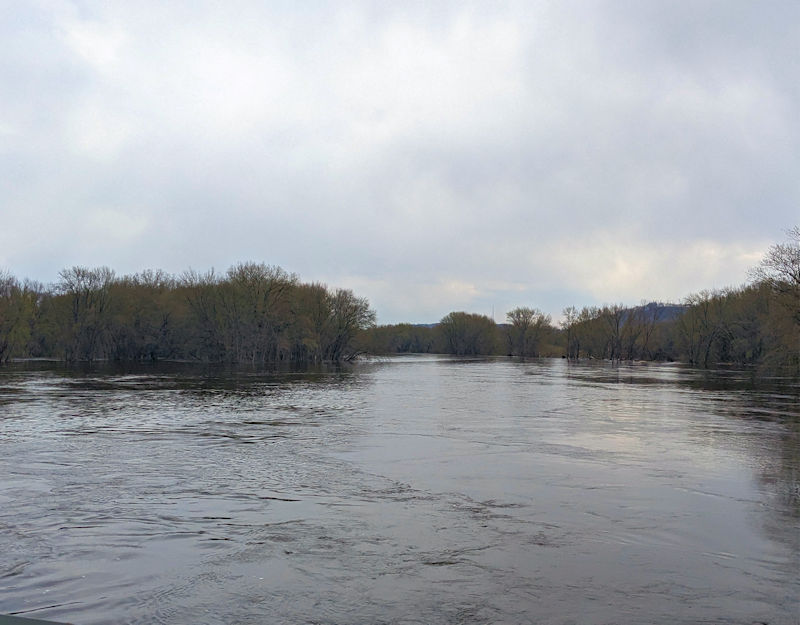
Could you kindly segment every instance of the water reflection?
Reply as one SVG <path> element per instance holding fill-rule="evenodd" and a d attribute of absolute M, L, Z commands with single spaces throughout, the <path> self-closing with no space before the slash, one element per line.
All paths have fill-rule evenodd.
<path fill-rule="evenodd" d="M 677 366 L 578 364 L 557 360 L 531 361 L 406 357 L 341 369 L 263 371 L 174 365 L 76 370 L 41 363 L 0 369 L 0 611 L 84 623 L 379 623 L 612 622 L 616 623 L 795 622 L 800 607 L 798 482 L 800 439 L 797 384 L 790 381 L 745 382 L 748 372 L 698 372 Z"/>

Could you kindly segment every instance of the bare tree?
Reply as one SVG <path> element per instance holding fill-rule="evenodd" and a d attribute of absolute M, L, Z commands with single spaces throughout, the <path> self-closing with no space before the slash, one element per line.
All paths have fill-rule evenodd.
<path fill-rule="evenodd" d="M 31 331 L 36 314 L 36 307 L 42 292 L 42 286 L 29 281 L 21 282 L 5 271 L 0 271 L 0 364 L 7 361 L 13 357 L 24 355 L 31 337 Z"/>
<path fill-rule="evenodd" d="M 451 312 L 440 320 L 437 330 L 442 338 L 444 352 L 459 355 L 466 355 L 489 354 L 493 352 L 495 339 L 496 325 L 492 319 L 483 315 L 460 312 Z"/>
<path fill-rule="evenodd" d="M 358 332 L 375 325 L 376 319 L 376 314 L 369 306 L 367 299 L 355 296 L 351 290 L 345 289 L 337 289 L 333 294 L 329 295 L 331 316 L 330 328 L 331 332 L 327 351 L 328 359 L 336 362 L 344 360 L 352 360 L 359 354 L 353 349 L 352 342 Z"/>
<path fill-rule="evenodd" d="M 517 307 L 505 315 L 510 326 L 507 330 L 507 335 L 512 354 L 524 357 L 527 352 L 527 345 L 528 335 L 534 323 L 537 311 L 527 307 Z"/>
<path fill-rule="evenodd" d="M 562 310 L 563 319 L 560 323 L 561 328 L 566 334 L 566 355 L 568 359 L 577 358 L 577 349 L 580 345 L 576 340 L 576 336 L 575 327 L 577 323 L 579 314 L 576 306 L 569 306 Z"/>
<path fill-rule="evenodd" d="M 91 361 L 100 355 L 103 340 L 110 319 L 109 312 L 110 289 L 115 277 L 114 272 L 106 266 L 93 269 L 78 266 L 62 270 L 59 274 L 60 279 L 56 286 L 56 292 L 66 297 L 71 312 L 65 320 L 67 324 L 64 343 L 65 357 L 68 361 L 82 360 Z"/>
<path fill-rule="evenodd" d="M 604 306 L 601 312 L 601 317 L 605 323 L 607 345 L 606 350 L 609 359 L 613 360 L 617 360 L 621 358 L 622 344 L 622 326 L 626 313 L 625 307 L 621 304 L 616 304 L 609 306 Z"/>
<path fill-rule="evenodd" d="M 800 225 L 787 231 L 789 242 L 771 246 L 758 266 L 750 271 L 750 276 L 755 280 L 769 285 L 773 292 L 779 296 L 782 303 L 790 308 L 795 323 L 800 324 Z"/>
<path fill-rule="evenodd" d="M 506 317 L 510 325 L 508 329 L 508 339 L 513 353 L 519 356 L 538 355 L 538 346 L 545 329 L 549 326 L 551 318 L 538 309 L 526 307 L 518 307 L 507 313 Z"/>
<path fill-rule="evenodd" d="M 657 302 L 652 302 L 648 304 L 642 303 L 642 313 L 641 318 L 643 326 L 641 345 L 641 354 L 643 358 L 650 359 L 652 356 L 649 347 L 652 335 L 663 312 L 663 306 Z"/>
<path fill-rule="evenodd" d="M 684 343 L 690 363 L 696 365 L 708 366 L 714 344 L 723 329 L 723 316 L 724 296 L 723 292 L 704 290 L 688 296 L 683 300 L 688 309 L 678 320 L 678 328 Z"/>

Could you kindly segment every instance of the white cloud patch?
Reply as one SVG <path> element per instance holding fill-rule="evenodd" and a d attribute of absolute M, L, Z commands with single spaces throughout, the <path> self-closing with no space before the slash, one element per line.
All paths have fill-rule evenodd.
<path fill-rule="evenodd" d="M 90 67 L 103 74 L 107 74 L 114 70 L 118 62 L 121 49 L 125 43 L 127 38 L 121 28 L 97 21 L 84 21 L 76 19 L 70 19 L 63 25 L 63 35 L 68 46 L 84 60 Z"/>
<path fill-rule="evenodd" d="M 96 210 L 89 214 L 87 221 L 87 242 L 98 241 L 103 241 L 105 245 L 114 245 L 127 242 L 135 242 L 145 231 L 148 225 L 147 217 L 140 215 L 133 215 L 123 211 L 107 208 Z"/>
<path fill-rule="evenodd" d="M 158 265 L 175 272 L 190 266 L 224 268 L 241 259 L 261 260 L 370 296 L 382 321 L 431 321 L 457 308 L 501 316 L 514 305 L 536 306 L 556 314 L 564 305 L 677 298 L 700 288 L 741 283 L 766 247 L 797 221 L 800 159 L 800 71 L 794 62 L 800 6 L 789 1 L 726 12 L 705 4 L 544 2 L 498 5 L 487 3 L 289 5 L 253 2 L 64 2 L 15 4 L 0 29 L 0 174 L 3 261 L 13 272 L 48 281 L 66 264 L 106 264 L 122 272 Z"/>
<path fill-rule="evenodd" d="M 558 274 L 561 279 L 571 281 L 577 288 L 588 293 L 594 301 L 608 303 L 620 301 L 627 304 L 635 304 L 641 299 L 677 302 L 690 293 L 706 288 L 720 288 L 739 285 L 745 281 L 747 269 L 756 265 L 767 243 L 745 245 L 741 243 L 722 244 L 712 240 L 697 240 L 682 242 L 649 243 L 628 239 L 621 240 L 607 233 L 591 240 L 584 240 L 568 250 L 553 250 L 553 257 L 559 269 Z"/>
<path fill-rule="evenodd" d="M 108 108 L 101 102 L 96 99 L 92 102 L 82 102 L 74 108 L 67 131 L 68 142 L 75 154 L 98 160 L 114 160 L 125 146 L 133 132 L 132 126 L 128 120 Z"/>

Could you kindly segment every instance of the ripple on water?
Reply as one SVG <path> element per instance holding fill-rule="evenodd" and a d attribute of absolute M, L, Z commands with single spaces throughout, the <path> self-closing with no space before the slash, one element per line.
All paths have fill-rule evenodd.
<path fill-rule="evenodd" d="M 739 388 L 729 373 L 718 381 L 678 367 L 569 366 L 562 361 L 513 362 L 412 357 L 326 374 L 262 375 L 252 371 L 200 372 L 187 368 L 143 373 L 0 370 L 0 554 L 0 612 L 82 623 L 462 623 L 587 622 L 639 623 L 752 622 L 796 623 L 800 598 L 797 487 L 798 464 L 797 387 Z"/>

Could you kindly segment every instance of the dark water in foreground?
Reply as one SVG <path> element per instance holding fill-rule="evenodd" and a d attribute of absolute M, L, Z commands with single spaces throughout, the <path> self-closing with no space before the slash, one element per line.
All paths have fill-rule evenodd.
<path fill-rule="evenodd" d="M 572 365 L 562 362 L 459 361 L 423 356 L 362 365 L 346 371 L 272 375 L 246 370 L 219 372 L 180 367 L 84 372 L 30 365 L 0 369 L 0 612 L 77 623 L 214 623 L 461 623 L 800 623 L 800 415 L 798 385 L 786 382 L 753 387 L 746 374 L 697 372 L 673 366 Z"/>

